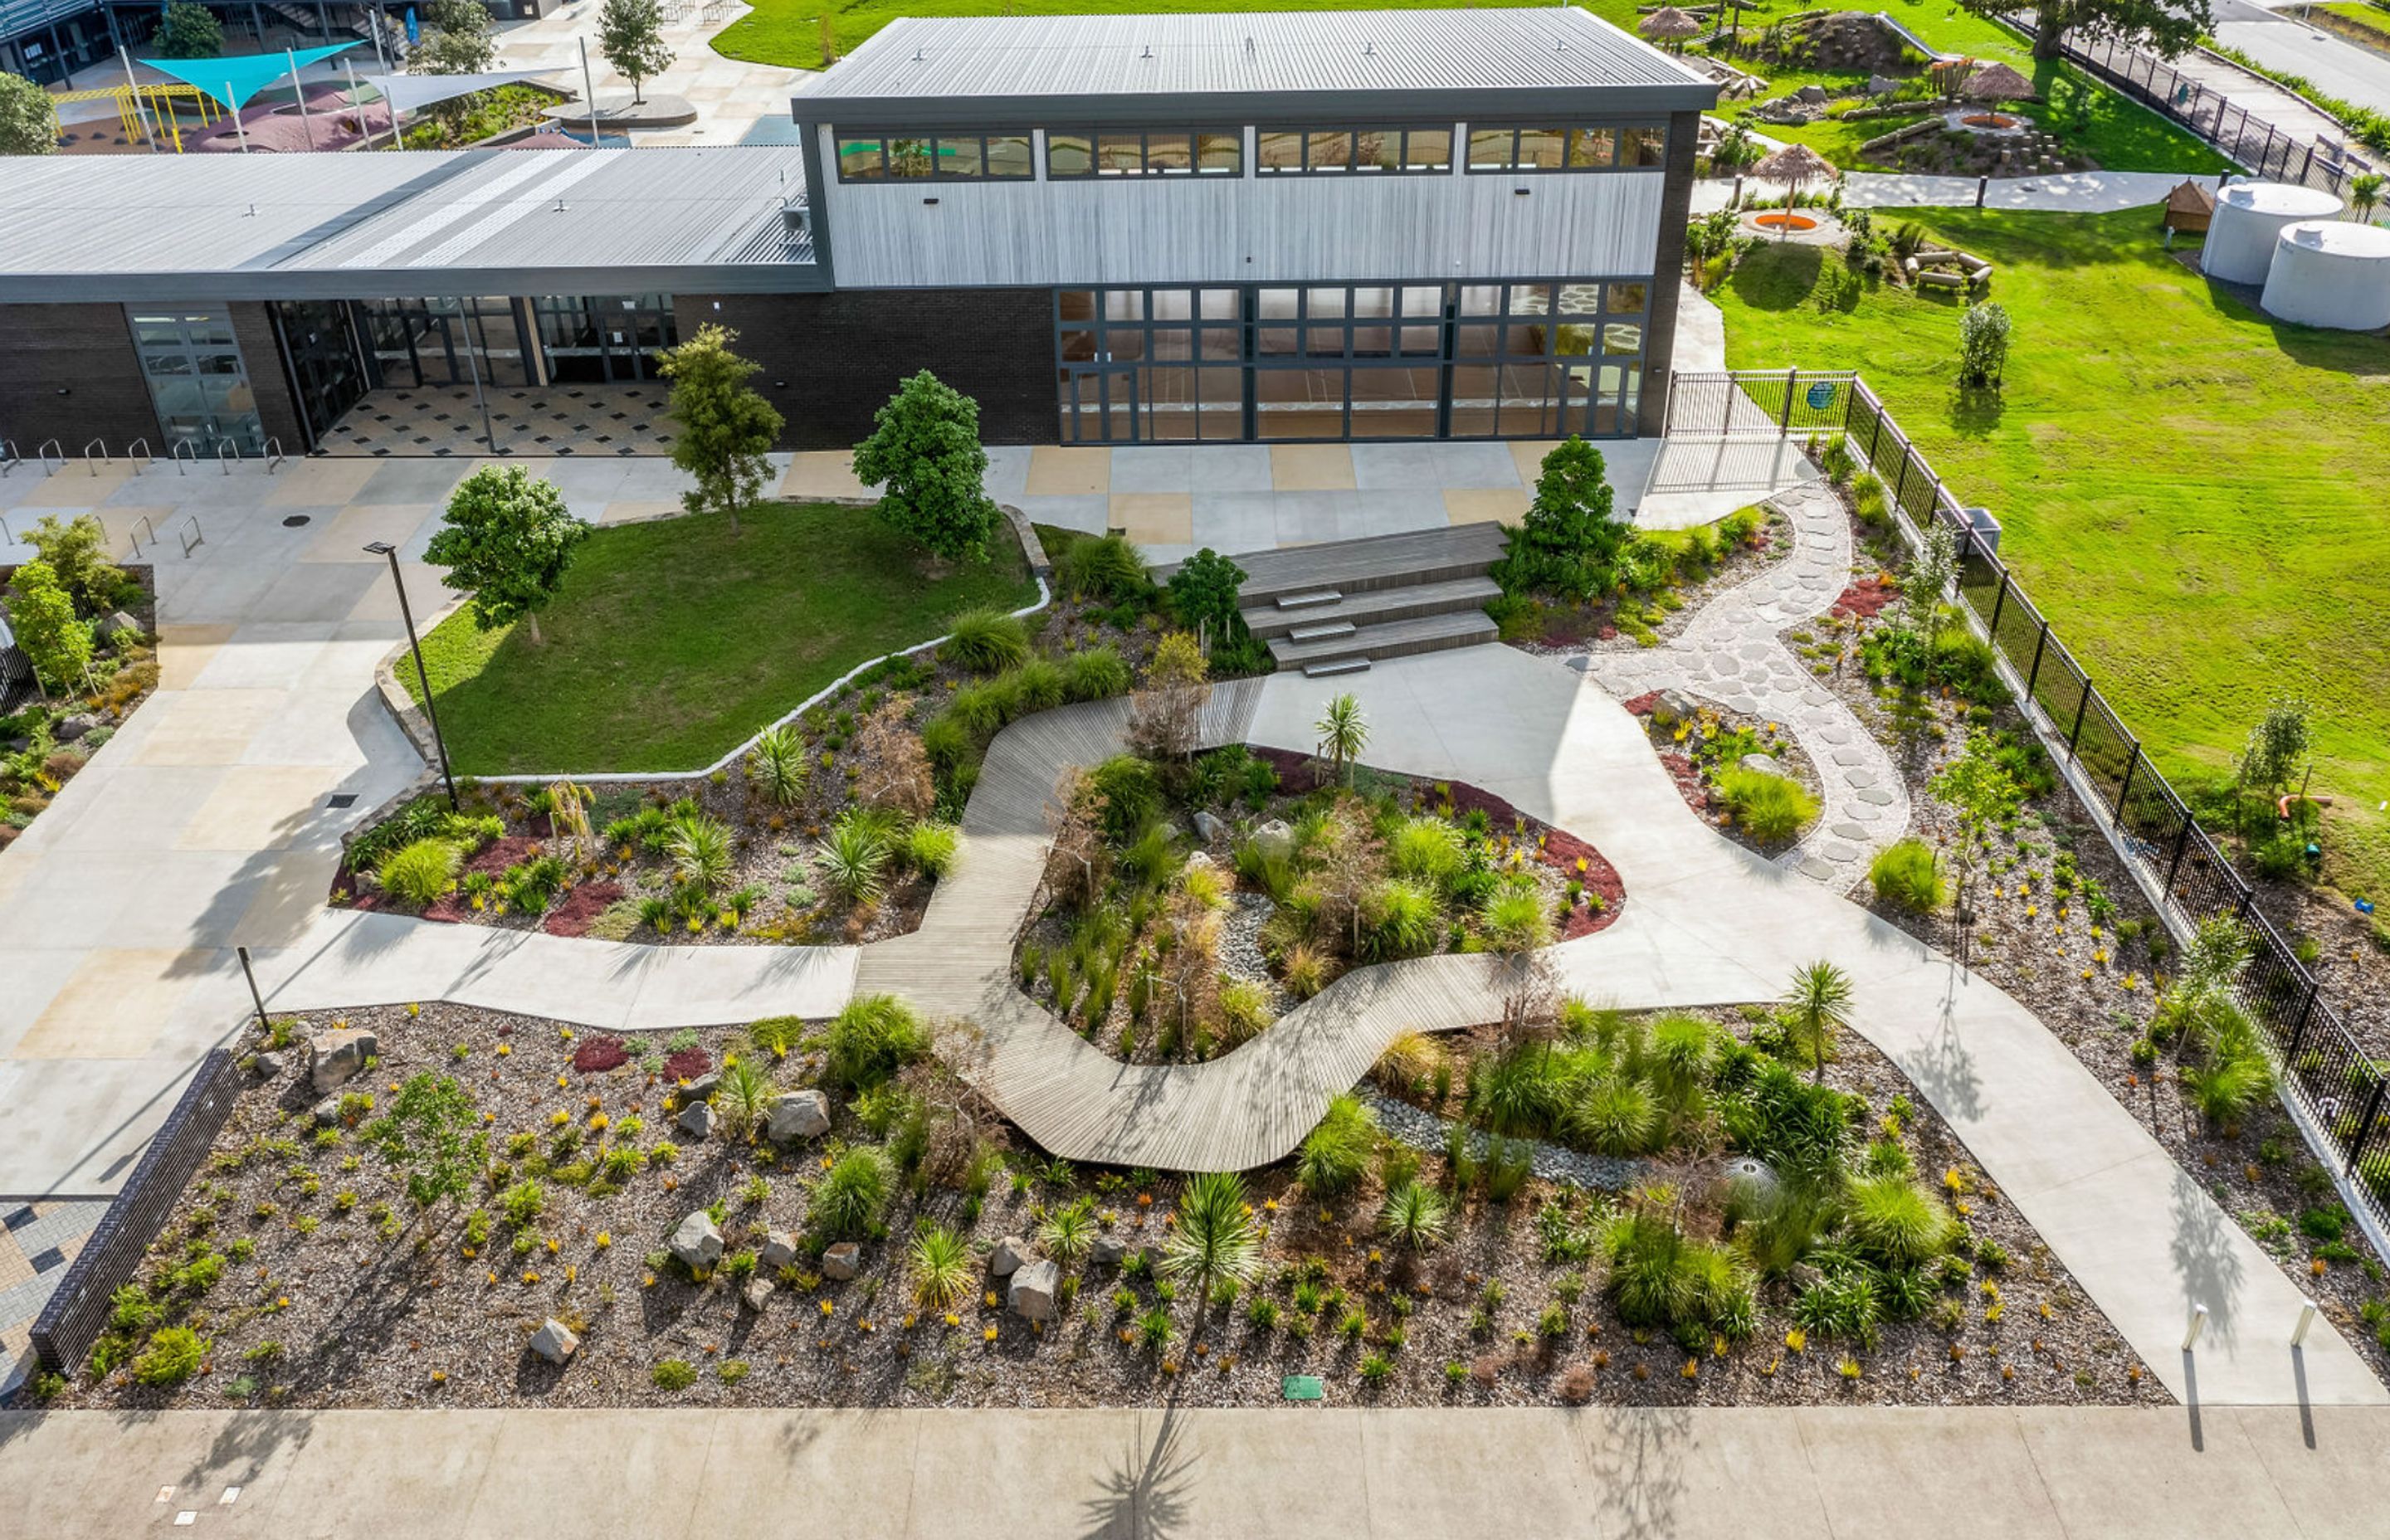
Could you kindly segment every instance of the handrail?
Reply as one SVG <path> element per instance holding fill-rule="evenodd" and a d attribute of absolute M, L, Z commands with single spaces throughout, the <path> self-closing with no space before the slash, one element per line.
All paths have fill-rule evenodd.
<path fill-rule="evenodd" d="M 196 513 L 186 517 L 183 524 L 175 527 L 184 556 L 186 559 L 194 548 L 205 542 Z M 186 526 L 188 532 L 187 536 L 184 533 Z"/>
<path fill-rule="evenodd" d="M 153 549 L 160 544 L 154 526 L 147 514 L 136 515 L 135 525 L 148 528 L 150 544 Z M 141 547 L 139 534 L 137 529 L 131 533 L 132 546 L 132 555 L 136 557 L 140 555 Z"/>
<path fill-rule="evenodd" d="M 0 513 L 0 544 L 13 545 L 17 543 L 12 532 L 8 529 L 5 513 Z"/>
<path fill-rule="evenodd" d="M 112 466 L 112 457 L 109 456 L 104 438 L 96 437 L 82 448 L 90 474 L 96 478 L 97 471 L 97 465 L 92 462 L 92 450 L 96 446 L 100 450 L 100 462 Z"/>
<path fill-rule="evenodd" d="M 240 457 L 238 446 L 230 440 L 220 441 L 218 453 L 219 462 L 225 475 L 230 476 L 232 462 Z"/>
<path fill-rule="evenodd" d="M 16 465 L 21 462 L 21 454 L 14 441 L 0 437 L 0 477 L 5 477 L 12 471 Z"/>
<path fill-rule="evenodd" d="M 264 442 L 264 447 L 268 454 L 267 474 L 272 475 L 276 467 L 284 462 L 286 457 L 283 453 L 277 437 L 269 437 Z"/>
<path fill-rule="evenodd" d="M 139 463 L 143 458 L 154 463 L 155 456 L 145 435 L 135 439 L 127 449 L 128 463 L 133 467 L 132 474 L 136 476 L 142 473 Z M 140 454 L 135 454 L 136 448 Z"/>
<path fill-rule="evenodd" d="M 50 450 L 58 450 L 58 470 L 63 471 L 67 462 L 60 441 L 54 436 L 37 448 L 37 456 L 47 474 Z"/>
<path fill-rule="evenodd" d="M 188 438 L 176 441 L 170 450 L 169 458 L 175 464 L 178 476 L 186 474 L 183 468 L 184 458 L 186 453 L 191 466 L 197 467 L 198 461 L 195 444 Z"/>

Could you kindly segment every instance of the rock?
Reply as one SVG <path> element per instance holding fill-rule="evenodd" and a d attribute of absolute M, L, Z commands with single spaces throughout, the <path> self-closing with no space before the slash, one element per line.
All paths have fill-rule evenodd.
<path fill-rule="evenodd" d="M 1215 865 L 1209 853 L 1201 850 L 1197 850 L 1189 854 L 1185 863 L 1185 869 L 1193 869 L 1199 867 L 1208 869 L 1213 868 Z"/>
<path fill-rule="evenodd" d="M 97 635 L 103 639 L 112 639 L 122 633 L 142 634 L 142 629 L 137 620 L 127 612 L 120 610 L 112 611 L 99 622 L 96 627 Z"/>
<path fill-rule="evenodd" d="M 378 1037 L 371 1032 L 364 1029 L 333 1029 L 310 1038 L 310 1064 L 314 1087 L 319 1095 L 334 1090 L 362 1072 L 366 1059 L 379 1054 Z"/>
<path fill-rule="evenodd" d="M 1008 1277 L 1031 1260 L 1031 1253 L 1026 1242 L 1015 1236 L 1008 1236 L 999 1240 L 991 1256 L 989 1266 L 990 1273 L 996 1277 Z"/>
<path fill-rule="evenodd" d="M 278 1078 L 288 1067 L 287 1056 L 281 1052 L 269 1050 L 261 1052 L 253 1056 L 253 1066 L 260 1075 L 268 1079 Z"/>
<path fill-rule="evenodd" d="M 762 1265 L 776 1272 L 781 1267 L 793 1264 L 800 1254 L 798 1238 L 794 1233 L 786 1231 L 773 1231 L 768 1233 L 761 1251 Z"/>
<path fill-rule="evenodd" d="M 1192 823 L 1198 839 L 1207 844 L 1216 843 L 1226 839 L 1228 833 L 1228 828 L 1223 820 L 1207 811 L 1198 811 L 1193 815 Z"/>
<path fill-rule="evenodd" d="M 1057 1315 L 1060 1273 L 1058 1264 L 1049 1259 L 1040 1259 L 1022 1265 L 1011 1276 L 1007 1303 L 1012 1312 L 1033 1321 L 1053 1321 Z"/>
<path fill-rule="evenodd" d="M 100 718 L 93 714 L 80 713 L 64 718 L 54 725 L 52 734 L 55 740 L 61 743 L 74 741 L 84 737 L 103 724 Z"/>
<path fill-rule="evenodd" d="M 1895 95 L 1901 87 L 1903 83 L 1898 80 L 1871 72 L 1865 86 L 1865 94 L 1871 97 L 1889 96 Z"/>
<path fill-rule="evenodd" d="M 711 1136 L 716 1114 L 709 1102 L 697 1101 L 684 1107 L 676 1120 L 678 1127 L 694 1138 L 703 1139 Z"/>
<path fill-rule="evenodd" d="M 860 1245 L 851 1240 L 829 1245 L 822 1255 L 822 1271 L 825 1277 L 841 1281 L 851 1280 L 858 1275 L 861 1265 Z"/>
<path fill-rule="evenodd" d="M 1773 756 L 1760 752 L 1745 753 L 1738 762 L 1738 768 L 1780 776 L 1785 774 L 1780 764 Z"/>
<path fill-rule="evenodd" d="M 674 1256 L 693 1271 L 708 1271 L 720 1260 L 724 1248 L 723 1238 L 711 1214 L 701 1210 L 690 1213 L 681 1220 L 671 1237 L 668 1246 Z"/>
<path fill-rule="evenodd" d="M 563 1366 L 578 1349 L 578 1336 L 562 1323 L 548 1317 L 531 1340 L 531 1350 L 554 1365 Z"/>
<path fill-rule="evenodd" d="M 817 1089 L 781 1094 L 772 1099 L 767 1115 L 766 1133 L 773 1142 L 785 1145 L 817 1136 L 830 1127 L 830 1108 L 826 1095 Z"/>
<path fill-rule="evenodd" d="M 1283 819 L 1271 819 L 1259 826 L 1253 836 L 1253 845 L 1262 855 L 1274 858 L 1291 856 L 1294 846 L 1293 831 Z"/>
<path fill-rule="evenodd" d="M 315 1124 L 319 1127 L 335 1126 L 340 1121 L 340 1095 L 326 1096 L 312 1108 L 311 1116 Z"/>
<path fill-rule="evenodd" d="M 1651 716 L 1654 725 L 1663 727 L 1673 727 L 1677 722 L 1692 717 L 1695 713 L 1695 708 L 1690 697 L 1677 689 L 1665 689 L 1661 692 L 1652 706 Z"/>
<path fill-rule="evenodd" d="M 688 1082 L 687 1085 L 677 1089 L 675 1094 L 678 1104 L 684 1106 L 708 1099 L 719 1085 L 719 1072 L 710 1072 Z"/>
<path fill-rule="evenodd" d="M 1126 1249 L 1123 1241 L 1109 1236 L 1100 1236 L 1094 1240 L 1089 1253 L 1090 1266 L 1100 1269 L 1117 1269 L 1124 1260 Z"/>
<path fill-rule="evenodd" d="M 1830 95 L 1822 85 L 1813 83 L 1801 87 L 1793 93 L 1793 98 L 1807 105 L 1823 105 L 1830 101 Z"/>
<path fill-rule="evenodd" d="M 741 1291 L 741 1302 L 748 1310 L 760 1314 L 764 1311 L 775 1290 L 773 1280 L 760 1277 L 751 1278 Z"/>

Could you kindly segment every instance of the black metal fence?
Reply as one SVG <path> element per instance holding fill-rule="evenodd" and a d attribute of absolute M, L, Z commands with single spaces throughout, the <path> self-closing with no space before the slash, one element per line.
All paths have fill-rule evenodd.
<path fill-rule="evenodd" d="M 184 1092 L 37 1318 L 30 1338 L 43 1371 L 71 1375 L 109 1325 L 113 1292 L 132 1277 L 199 1162 L 204 1159 L 238 1097 L 238 1073 L 231 1052 L 219 1047 L 206 1054 Z"/>
<path fill-rule="evenodd" d="M 2261 178 L 2304 184 L 2340 195 L 2348 178 L 2373 169 L 2364 158 L 2336 141 L 2296 135 L 2255 115 L 2208 83 L 2187 76 L 2152 54 L 2109 39 L 2068 33 L 2062 50 L 2071 61 L 2214 144 Z"/>
<path fill-rule="evenodd" d="M 2179 938 L 2215 916 L 2231 916 L 2246 926 L 2255 949 L 2237 991 L 2278 1057 L 2283 1096 L 2294 1107 L 2317 1156 L 2345 1178 L 2379 1233 L 2390 1227 L 2390 1108 L 2384 1108 L 2390 1063 L 2369 1057 L 2273 923 L 2255 906 L 2254 892 L 2093 684 L 2090 674 L 1994 551 L 1939 476 L 1862 379 L 1847 374 L 1808 373 L 1792 376 L 1747 370 L 1731 374 L 1677 375 L 1671 387 L 1695 404 L 1740 394 L 1737 419 L 1780 408 L 1797 394 L 1803 405 L 1776 428 L 1784 434 L 1839 430 L 1859 462 L 1878 477 L 1914 540 L 1935 520 L 1951 530 L 1959 544 L 1959 605 L 2005 664 L 2028 721 L 2076 785 L 2119 856 L 2165 905 L 2167 923 Z M 1810 409 L 1805 382 L 1839 381 L 1840 421 L 1822 427 L 1798 415 Z"/>

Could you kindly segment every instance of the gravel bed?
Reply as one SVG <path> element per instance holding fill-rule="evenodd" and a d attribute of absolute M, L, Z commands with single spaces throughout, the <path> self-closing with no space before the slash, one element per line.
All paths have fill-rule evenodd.
<path fill-rule="evenodd" d="M 1586 1190 L 1614 1193 L 1624 1191 L 1651 1173 L 1649 1161 L 1600 1156 L 1538 1140 L 1505 1140 L 1510 1148 L 1523 1143 L 1529 1148 L 1531 1173 L 1537 1177 Z M 1385 1134 L 1414 1149 L 1433 1153 L 1445 1152 L 1452 1122 L 1366 1085 L 1356 1093 L 1376 1112 Z M 1472 1129 L 1469 1147 L 1482 1160 L 1491 1145 L 1490 1135 Z"/>

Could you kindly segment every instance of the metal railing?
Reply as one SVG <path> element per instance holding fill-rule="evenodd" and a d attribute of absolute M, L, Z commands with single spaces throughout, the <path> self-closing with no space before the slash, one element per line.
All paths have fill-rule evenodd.
<path fill-rule="evenodd" d="M 231 472 L 232 463 L 241 457 L 237 445 L 227 440 L 220 442 L 218 452 L 219 462 L 225 475 L 229 476 Z"/>
<path fill-rule="evenodd" d="M 1858 463 L 1880 479 L 1906 539 L 1914 546 L 1934 521 L 1951 529 L 1959 546 L 1956 600 L 1972 630 L 1990 645 L 2024 713 L 2087 810 L 2178 941 L 2186 942 L 2204 920 L 2229 915 L 2244 925 L 2255 950 L 2235 990 L 2276 1057 L 2281 1100 L 2379 1249 L 2390 1234 L 2390 1062 L 2369 1056 L 2277 927 L 2256 905 L 2255 892 L 2095 686 L 2090 674 L 1977 528 L 1975 521 L 1860 376 L 1840 372 L 1801 373 L 1796 381 L 1836 386 L 1840 423 L 1803 421 L 1825 391 L 1789 391 L 1784 373 L 1754 371 L 1673 377 L 1670 409 L 1728 391 L 1743 397 L 1740 412 L 1776 413 L 1782 432 L 1841 432 Z M 1705 430 L 1689 409 L 1684 433 Z M 1789 421 L 1780 415 L 1787 402 L 1798 402 Z"/>
<path fill-rule="evenodd" d="M 127 448 L 127 457 L 133 475 L 137 476 L 143 472 L 142 461 L 148 460 L 153 463 L 155 458 L 146 437 L 136 437 Z"/>
<path fill-rule="evenodd" d="M 284 463 L 285 457 L 277 437 L 269 437 L 264 442 L 264 452 L 267 457 L 266 471 L 268 475 L 272 475 L 279 465 Z"/>
<path fill-rule="evenodd" d="M 160 544 L 154 526 L 147 514 L 136 515 L 135 526 L 130 533 L 133 557 L 137 558 L 142 552 L 140 531 L 147 528 L 149 534 L 149 544 L 153 549 Z"/>
<path fill-rule="evenodd" d="M 6 477 L 22 460 L 21 454 L 14 441 L 0 437 L 0 477 Z"/>

